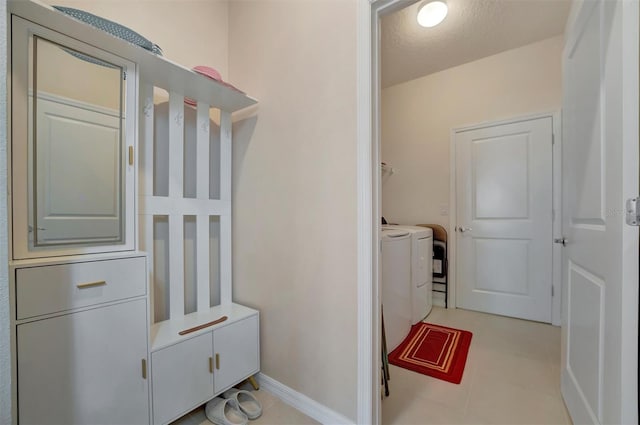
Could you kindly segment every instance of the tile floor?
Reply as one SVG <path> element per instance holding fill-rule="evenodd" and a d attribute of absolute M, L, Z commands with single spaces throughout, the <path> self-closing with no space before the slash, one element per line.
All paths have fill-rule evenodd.
<path fill-rule="evenodd" d="M 263 414 L 256 420 L 249 421 L 249 425 L 315 425 L 319 423 L 283 402 L 272 394 L 264 390 L 254 391 L 248 384 L 244 384 L 239 388 L 252 391 L 263 407 Z M 170 425 L 212 425 L 205 416 L 204 407 L 199 407 Z"/>
<path fill-rule="evenodd" d="M 390 370 L 390 397 L 384 400 L 382 406 L 382 425 L 442 424 L 572 424 L 560 396 L 560 328 L 538 323 L 457 309 L 449 310 L 435 307 L 425 321 L 471 331 L 473 336 L 463 378 L 460 384 L 453 384 L 393 366 Z"/>
<path fill-rule="evenodd" d="M 559 382 L 560 370 L 560 328 L 538 323 L 457 309 L 451 310 L 436 307 L 425 321 L 471 331 L 473 336 L 465 370 L 461 384 L 453 384 L 393 366 L 391 366 L 390 396 L 382 402 L 382 425 L 475 424 L 528 424 L 532 425 L 553 424 L 571 424 L 560 394 Z M 253 392 L 263 405 L 263 416 L 249 424 L 262 425 L 305 425 L 318 423 L 281 401 L 273 395 L 263 390 Z M 198 408 L 171 425 L 211 425 L 205 416 L 203 408 Z"/>

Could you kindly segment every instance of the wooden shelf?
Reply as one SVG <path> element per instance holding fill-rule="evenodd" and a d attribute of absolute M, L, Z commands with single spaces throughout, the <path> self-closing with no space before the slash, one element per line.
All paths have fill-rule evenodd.
<path fill-rule="evenodd" d="M 65 14 L 37 1 L 11 0 L 8 3 L 10 13 L 19 15 L 24 18 L 36 22 L 46 22 L 48 28 L 65 34 L 83 42 L 110 52 L 138 64 L 140 78 L 146 82 L 169 91 L 181 93 L 186 96 L 225 111 L 232 112 L 257 104 L 257 100 L 237 90 L 216 81 L 203 76 L 187 68 L 96 28 L 90 25 L 74 19 Z M 204 65 L 215 66 L 215 64 L 202 64 Z"/>
<path fill-rule="evenodd" d="M 188 339 L 196 337 L 205 333 L 209 333 L 216 329 L 224 327 L 251 316 L 258 314 L 258 311 L 238 304 L 234 304 L 216 306 L 205 312 L 197 312 L 153 324 L 151 330 L 151 346 L 150 351 L 153 352 Z M 218 324 L 192 332 L 183 336 L 179 335 L 181 331 L 195 327 L 218 319 L 223 316 L 227 316 L 228 319 Z"/>

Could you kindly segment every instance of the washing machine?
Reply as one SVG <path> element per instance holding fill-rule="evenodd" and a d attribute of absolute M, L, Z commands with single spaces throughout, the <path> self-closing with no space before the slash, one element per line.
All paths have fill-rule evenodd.
<path fill-rule="evenodd" d="M 418 226 L 392 225 L 382 225 L 383 230 L 389 230 L 409 231 L 411 238 L 411 318 L 412 325 L 421 321 L 431 312 L 433 302 L 433 283 L 432 279 L 433 269 L 433 233 L 432 229 Z"/>
<path fill-rule="evenodd" d="M 411 273 L 411 234 L 408 230 L 396 229 L 383 229 L 381 233 L 381 269 L 382 274 L 381 285 L 385 332 L 388 353 L 394 350 L 406 337 L 409 333 L 412 322 Z"/>

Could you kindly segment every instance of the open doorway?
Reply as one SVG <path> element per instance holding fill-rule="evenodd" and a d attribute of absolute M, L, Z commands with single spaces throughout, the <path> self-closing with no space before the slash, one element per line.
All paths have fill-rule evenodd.
<path fill-rule="evenodd" d="M 449 2 L 449 16 L 435 28 L 421 28 L 415 20 L 420 3 L 413 4 L 381 18 L 381 46 L 380 149 L 383 165 L 381 180 L 382 215 L 390 222 L 405 224 L 434 223 L 446 228 L 450 245 L 456 245 L 456 231 L 461 228 L 470 237 L 490 220 L 505 219 L 522 227 L 530 218 L 532 204 L 544 203 L 546 247 L 551 252 L 554 205 L 553 194 L 553 144 L 561 139 L 559 112 L 562 104 L 561 62 L 564 27 L 569 8 L 569 1 L 539 2 L 487 1 L 481 2 Z M 508 133 L 524 135 L 512 143 L 499 136 L 472 136 L 469 158 L 457 158 L 455 141 L 463 135 L 538 118 L 551 117 L 541 140 L 530 141 L 529 130 L 504 129 Z M 504 273 L 505 267 L 498 267 L 494 258 L 485 258 L 477 267 L 487 266 L 494 282 Z M 448 292 L 449 304 L 456 306 L 460 297 L 456 296 L 455 267 L 451 267 Z M 469 190 L 468 215 L 456 198 L 465 190 Z M 543 143 L 540 162 L 535 164 L 529 148 Z M 462 177 L 455 173 L 470 167 L 468 188 L 461 184 Z M 487 292 L 509 292 L 511 288 L 492 288 L 488 278 L 478 286 L 487 285 Z M 551 311 L 551 274 L 546 277 L 548 305 L 547 310 Z M 444 292 L 435 292 L 434 304 L 445 306 Z M 526 171 L 525 167 L 535 168 L 546 181 L 530 181 L 538 177 Z M 455 246 L 449 246 L 449 261 L 456 261 Z M 547 199 L 535 199 L 533 191 L 546 192 Z M 524 162 L 517 164 L 514 160 L 519 151 Z M 550 256 L 544 263 L 545 268 L 552 268 Z M 552 322 L 548 313 L 545 320 L 541 314 L 537 320 Z M 485 233 L 485 238 L 495 239 L 496 234 Z M 519 25 L 525 15 L 529 17 L 525 24 Z"/>
<path fill-rule="evenodd" d="M 422 29 L 416 22 L 417 10 L 427 2 L 404 3 L 396 9 L 387 1 L 388 13 L 381 15 L 379 130 L 381 221 L 401 225 L 425 225 L 444 229 L 449 266 L 444 280 L 433 280 L 433 311 L 423 321 L 470 331 L 474 334 L 461 383 L 453 384 L 391 366 L 390 396 L 382 402 L 381 423 L 489 421 L 516 422 L 525 417 L 534 422 L 571 423 L 560 395 L 560 329 L 551 325 L 496 316 L 497 314 L 540 321 L 560 323 L 560 292 L 554 252 L 553 238 L 559 199 L 554 198 L 555 164 L 559 164 L 559 150 L 554 152 L 554 139 L 560 140 L 559 112 L 562 105 L 562 62 L 563 33 L 570 6 L 568 1 L 541 2 L 535 1 L 447 2 L 450 13 L 440 26 Z M 383 241 L 381 292 L 385 318 L 394 314 L 385 304 L 385 253 Z M 525 299 L 537 291 L 537 299 L 513 309 L 514 301 Z M 503 408 L 505 397 L 511 397 L 510 407 Z M 528 225 L 529 235 L 521 232 Z"/>
<path fill-rule="evenodd" d="M 639 192 L 639 148 L 638 144 L 640 12 L 638 2 L 595 0 L 591 2 L 573 1 L 567 24 L 562 56 L 563 99 L 562 116 L 563 156 L 560 168 L 562 175 L 562 236 L 556 240 L 562 251 L 562 321 L 560 367 L 554 367 L 554 380 L 561 373 L 561 393 L 574 421 L 582 423 L 638 423 L 638 305 L 639 237 L 634 202 Z M 359 322 L 360 353 L 377 355 L 381 350 L 376 331 L 380 324 L 379 300 L 379 253 L 372 242 L 380 235 L 381 199 L 380 116 L 381 92 L 379 66 L 380 19 L 408 5 L 400 0 L 374 0 L 369 8 L 368 2 L 363 2 L 359 33 L 362 38 L 359 61 L 359 74 L 362 78 L 359 88 L 359 177 L 361 216 L 360 295 L 359 310 L 364 314 L 371 308 L 371 321 Z M 494 405 L 496 412 L 515 411 L 515 417 L 488 419 L 486 411 L 474 420 L 490 422 L 520 422 L 528 410 L 517 405 L 515 391 L 504 391 L 505 385 L 496 385 L 496 377 L 510 376 L 504 366 L 509 362 L 500 361 L 490 382 L 473 385 L 489 397 L 499 396 L 498 403 L 483 402 L 474 404 Z M 368 397 L 372 404 L 363 398 L 358 419 L 371 417 L 371 423 L 395 423 L 399 419 L 380 416 L 379 388 L 379 357 L 361 362 L 359 394 Z M 446 397 L 431 406 L 419 402 L 421 411 L 413 420 L 420 423 L 455 420 L 441 415 L 473 405 L 469 398 L 451 407 L 444 404 L 452 399 L 444 388 L 432 383 L 429 388 Z M 481 331 L 487 323 L 477 317 L 457 318 L 451 314 L 466 314 L 464 309 L 439 309 L 455 322 L 472 323 Z M 417 388 L 404 389 L 400 412 L 410 412 Z M 538 323 L 486 315 L 494 325 L 501 320 L 515 320 L 519 323 Z M 509 339 L 525 335 L 530 331 L 522 329 L 513 333 Z M 487 349 L 505 343 L 504 338 L 496 338 Z M 539 411 L 548 410 L 550 403 L 541 402 Z M 527 383 L 527 378 L 519 377 L 514 384 Z M 363 164 L 369 167 L 370 174 L 363 172 Z M 473 421 L 468 415 L 459 420 Z M 499 359 L 494 353 L 487 358 Z"/>

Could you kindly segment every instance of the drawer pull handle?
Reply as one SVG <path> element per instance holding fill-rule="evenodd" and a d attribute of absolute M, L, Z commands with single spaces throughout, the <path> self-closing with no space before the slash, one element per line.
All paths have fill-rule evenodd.
<path fill-rule="evenodd" d="M 147 378 L 147 364 L 146 359 L 143 358 L 141 364 L 142 362 L 142 378 L 146 380 Z"/>
<path fill-rule="evenodd" d="M 190 328 L 178 332 L 179 335 L 184 335 L 203 329 L 223 322 L 227 320 L 228 318 L 227 316 L 223 316 L 213 321 L 209 322 Z"/>
<path fill-rule="evenodd" d="M 106 285 L 108 283 L 105 281 L 95 281 L 97 282 L 92 282 L 77 284 L 77 288 L 81 289 L 93 287 L 102 286 Z"/>
<path fill-rule="evenodd" d="M 209 357 L 209 369 L 210 373 L 214 374 L 213 365 L 213 358 L 211 357 Z"/>
<path fill-rule="evenodd" d="M 219 370 L 220 368 L 220 357 L 219 353 L 217 353 L 215 354 L 216 362 L 216 369 Z"/>

